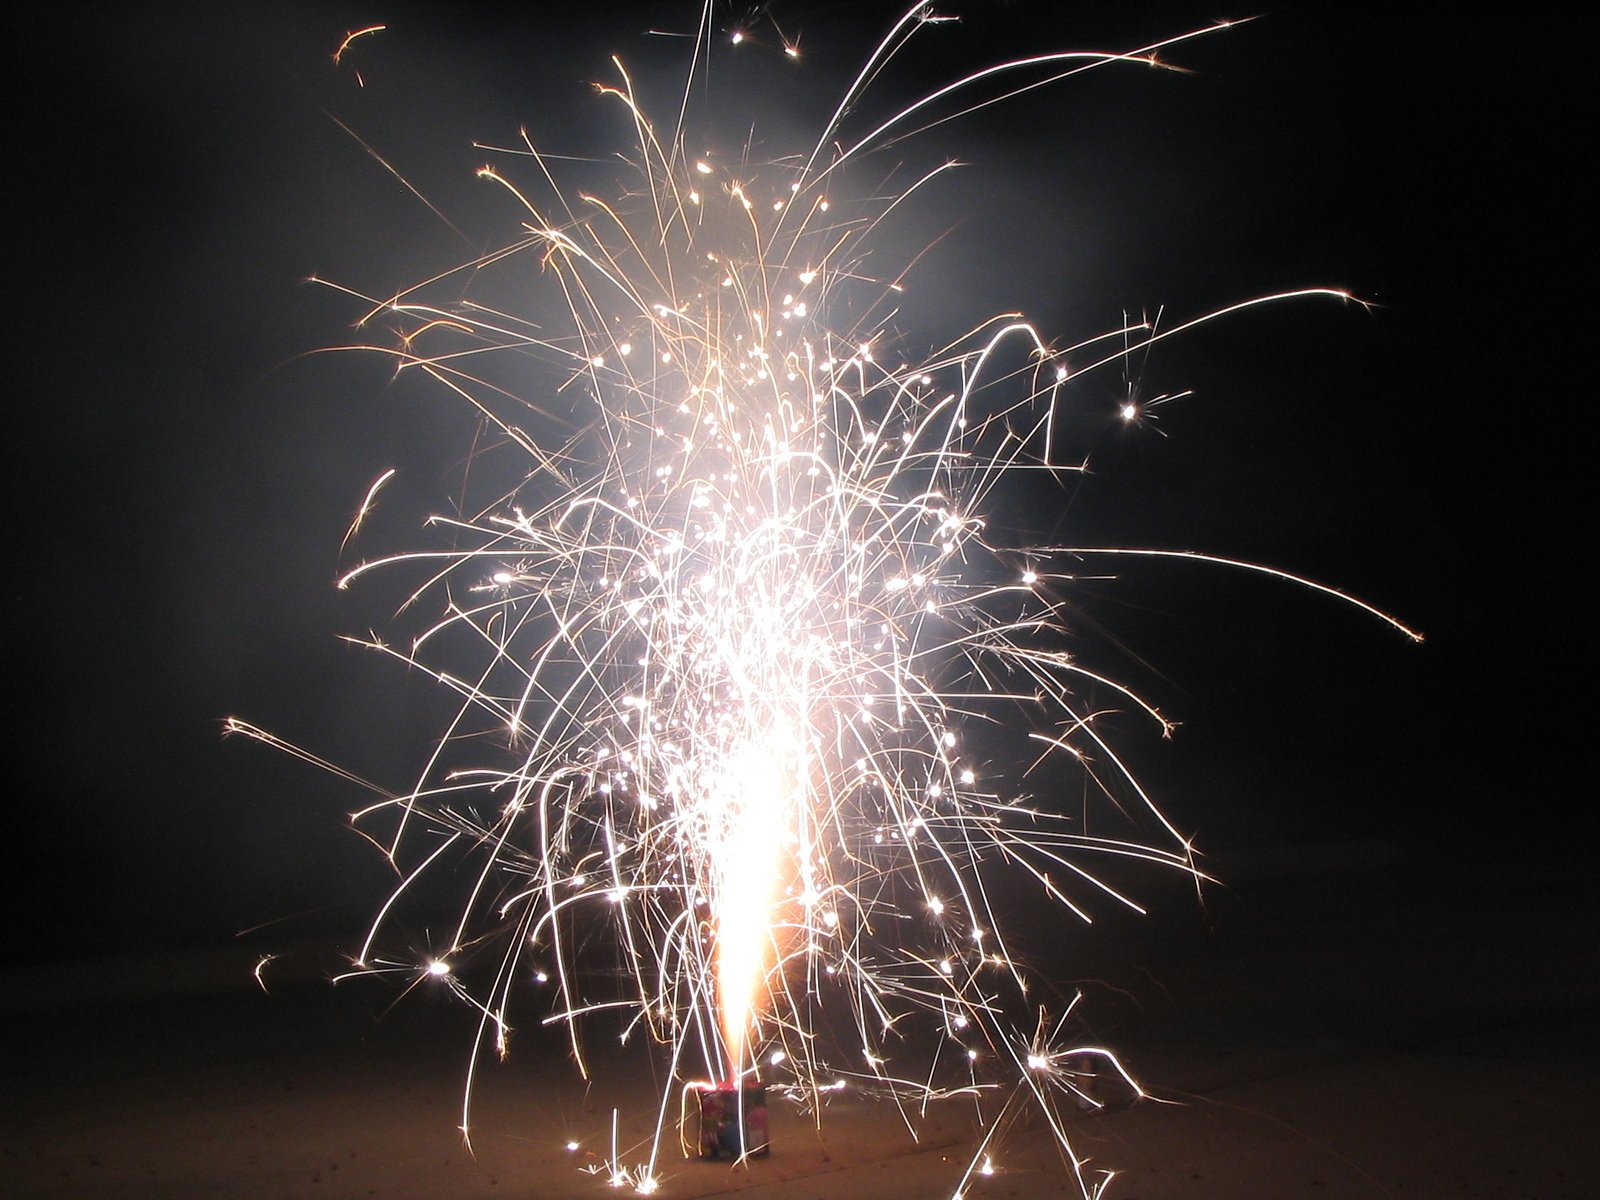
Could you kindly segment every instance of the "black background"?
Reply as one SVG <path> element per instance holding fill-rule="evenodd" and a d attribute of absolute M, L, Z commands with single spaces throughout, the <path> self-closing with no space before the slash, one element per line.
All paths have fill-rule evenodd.
<path fill-rule="evenodd" d="M 1147 394 L 1194 387 L 1146 427 L 1120 427 L 1121 374 L 1086 380 L 1074 399 L 1093 475 L 1025 518 L 1078 543 L 1195 549 L 1280 566 L 1356 592 L 1428 634 L 1419 648 L 1354 610 L 1269 580 L 1188 564 L 1129 566 L 1082 588 L 1084 653 L 1147 690 L 1182 727 L 1175 742 L 1133 741 L 1127 754 L 1199 846 L 1253 855 L 1287 843 L 1375 841 L 1394 847 L 1421 877 L 1450 863 L 1586 873 L 1583 831 L 1594 788 L 1586 745 L 1591 498 L 1581 168 L 1588 101 L 1575 30 L 1559 12 L 1525 9 L 1489 20 L 1444 7 L 1401 15 L 1292 5 L 1170 52 L 1185 73 L 1106 69 L 931 133 L 921 150 L 971 164 L 922 201 L 899 234 L 911 249 L 934 238 L 898 322 L 910 350 L 938 345 L 992 311 L 1021 309 L 1063 342 L 1164 304 L 1170 321 L 1267 291 L 1319 284 L 1350 289 L 1375 307 L 1306 301 L 1244 315 L 1171 342 L 1131 379 Z M 471 443 L 472 420 L 439 394 L 394 385 L 379 360 L 313 352 L 351 341 L 355 307 L 309 275 L 382 295 L 513 236 L 515 213 L 472 170 L 522 125 L 556 154 L 626 150 L 628 129 L 589 89 L 617 51 L 666 112 L 689 44 L 642 33 L 692 28 L 693 6 L 598 6 L 552 18 L 510 5 L 224 5 L 59 6 L 30 16 L 12 50 L 20 70 L 6 138 L 9 362 L 6 629 L 11 717 L 7 877 L 19 889 L 9 955 L 26 962 L 224 940 L 269 921 L 271 936 L 357 931 L 385 885 L 379 863 L 343 820 L 360 796 L 311 768 L 220 732 L 235 713 L 388 785 L 405 785 L 439 707 L 425 684 L 342 644 L 395 598 L 336 595 L 339 542 L 368 482 L 392 464 L 438 496 Z M 817 126 L 896 8 L 877 4 L 800 5 L 773 14 L 805 54 L 791 65 L 758 13 L 749 45 L 716 51 L 712 89 L 737 109 L 718 120 L 735 135 L 753 121 L 772 149 Z M 1220 15 L 1208 7 L 974 5 L 962 26 L 927 30 L 884 82 L 883 105 L 995 59 L 1055 48 L 1129 49 Z M 453 233 L 331 117 L 361 136 L 459 227 Z M 346 30 L 387 21 L 336 70 L 329 57 Z"/>

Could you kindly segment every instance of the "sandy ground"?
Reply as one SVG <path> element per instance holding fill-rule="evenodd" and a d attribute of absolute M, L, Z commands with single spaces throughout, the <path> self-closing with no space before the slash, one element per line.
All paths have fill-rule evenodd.
<path fill-rule="evenodd" d="M 1109 1194 L 1127 1200 L 1228 1197 L 1572 1198 L 1599 1195 L 1600 958 L 1595 949 L 1600 907 L 1587 873 L 1423 869 L 1392 854 L 1345 853 L 1285 859 L 1286 870 L 1248 880 L 1201 910 L 1180 895 L 1142 922 L 1099 932 L 1062 984 L 1083 989 L 1088 1018 L 1159 1098 L 1073 1116 L 1069 1129 L 1078 1154 L 1119 1175 Z M 531 1033 L 475 1090 L 472 1154 L 458 1135 L 467 1030 L 458 1007 L 417 994 L 388 1011 L 377 991 L 288 979 L 264 994 L 248 978 L 254 955 L 243 946 L 224 952 L 12 972 L 6 975 L 0 1194 L 20 1197 L 315 1197 L 590 1198 L 615 1193 L 594 1173 L 615 1138 L 633 1163 L 650 1131 L 657 1085 L 648 1056 L 601 1049 L 592 1086 L 577 1078 L 559 1040 Z M 660 1194 L 680 1200 L 740 1191 L 749 1200 L 877 1200 L 949 1197 L 974 1149 L 972 1113 L 957 1102 L 932 1112 L 915 1143 L 889 1103 L 843 1094 L 824 1112 L 820 1132 L 804 1114 L 775 1099 L 772 1156 L 741 1169 L 666 1156 Z M 1036 1125 L 1016 1125 L 995 1148 L 996 1173 L 969 1186 L 971 1198 L 1075 1196 L 1054 1141 Z"/>

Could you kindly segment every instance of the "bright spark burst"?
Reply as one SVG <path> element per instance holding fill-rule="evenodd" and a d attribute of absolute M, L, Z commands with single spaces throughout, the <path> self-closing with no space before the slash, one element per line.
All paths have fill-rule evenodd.
<path fill-rule="evenodd" d="M 994 1171 L 994 1133 L 1030 1105 L 1068 1146 L 1062 1109 L 1091 1104 L 1080 1066 L 1093 1059 L 1138 1091 L 1108 1050 L 1070 1045 L 1065 1012 L 1021 1036 L 1035 1003 L 990 901 L 994 868 L 1030 875 L 1051 900 L 1088 921 L 1093 900 L 1138 906 L 1093 869 L 1107 856 L 1199 874 L 1190 849 L 1105 738 L 1088 694 L 1113 694 L 1164 733 L 1171 728 L 1154 706 L 1067 652 L 1069 569 L 1086 554 L 1162 554 L 1090 547 L 1009 547 L 991 532 L 998 490 L 1020 473 L 1073 471 L 1055 424 L 1073 382 L 1210 318 L 1321 289 L 1254 299 L 1164 330 L 1136 321 L 1061 351 L 1017 316 L 993 316 L 929 358 L 908 362 L 875 304 L 905 282 L 880 283 L 869 261 L 878 231 L 941 167 L 878 203 L 851 200 L 846 168 L 913 128 L 1097 66 L 1142 63 L 1202 30 L 1128 53 L 1046 53 L 980 70 L 853 134 L 868 83 L 921 25 L 944 20 L 919 4 L 901 18 L 871 56 L 809 153 L 773 163 L 732 162 L 652 123 L 621 63 L 603 94 L 624 106 L 637 132 L 637 177 L 620 200 L 567 192 L 533 143 L 482 172 L 521 206 L 522 234 L 498 250 L 371 307 L 399 336 L 381 351 L 472 406 L 498 446 L 473 462 L 492 499 L 434 522 L 438 544 L 363 562 L 339 580 L 341 589 L 380 574 L 409 578 L 403 613 L 434 612 L 401 650 L 373 637 L 370 647 L 430 674 L 458 698 L 457 711 L 416 783 L 354 814 L 395 863 L 401 879 L 361 946 L 357 969 L 443 983 L 482 1013 L 477 1050 L 505 1049 L 515 995 L 541 981 L 582 1065 L 581 1018 L 619 1007 L 666 1049 L 675 1079 L 766 1077 L 806 1098 L 865 1082 L 895 1096 L 910 1115 L 921 1098 L 966 1092 L 989 1110 L 989 1130 L 956 1190 Z M 1119 805 L 1142 809 L 1142 837 L 1093 837 L 1078 816 L 1025 798 L 1022 767 L 992 753 L 1016 727 Z M 428 872 L 471 866 L 448 942 L 412 959 L 374 958 L 397 901 Z M 487 278 L 510 272 L 524 292 L 538 279 L 554 285 L 560 300 L 525 316 L 481 299 Z M 655 1190 L 671 1095 L 662 1096 L 648 1162 L 604 1167 L 614 1185 Z M 581 980 L 597 926 L 627 985 L 603 999 Z M 559 368 L 546 392 L 507 385 L 506 361 L 526 376 L 531 361 Z M 491 944 L 500 957 L 485 986 L 465 967 Z M 1109 1180 L 1064 1154 L 1086 1197 Z"/>

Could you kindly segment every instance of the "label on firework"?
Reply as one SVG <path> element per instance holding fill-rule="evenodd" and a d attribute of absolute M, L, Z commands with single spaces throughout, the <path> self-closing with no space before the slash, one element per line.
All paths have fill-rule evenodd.
<path fill-rule="evenodd" d="M 768 1114 L 764 1084 L 749 1084 L 742 1087 L 722 1086 L 706 1087 L 699 1090 L 699 1154 L 702 1159 L 736 1159 L 747 1156 L 763 1156 L 769 1153 Z"/>

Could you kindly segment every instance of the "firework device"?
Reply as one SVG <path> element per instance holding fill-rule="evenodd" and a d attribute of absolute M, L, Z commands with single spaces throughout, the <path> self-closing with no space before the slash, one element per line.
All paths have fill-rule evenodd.
<path fill-rule="evenodd" d="M 699 1158 L 707 1160 L 766 1157 L 770 1152 L 765 1084 L 749 1083 L 741 1086 L 732 1084 L 705 1084 L 696 1086 L 699 1122 L 697 1145 Z"/>

